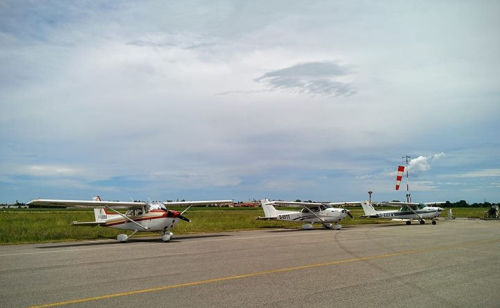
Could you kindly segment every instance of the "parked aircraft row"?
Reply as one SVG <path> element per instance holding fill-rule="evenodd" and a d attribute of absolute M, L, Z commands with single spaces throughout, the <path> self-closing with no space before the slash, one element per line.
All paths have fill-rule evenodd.
<path fill-rule="evenodd" d="M 180 220 L 190 222 L 189 218 L 185 217 L 184 213 L 193 205 L 199 205 L 232 203 L 232 200 L 216 200 L 169 202 L 140 202 L 102 201 L 99 196 L 91 200 L 73 200 L 39 199 L 30 201 L 27 205 L 46 206 L 93 207 L 95 220 L 88 222 L 73 222 L 72 226 L 100 226 L 132 231 L 131 235 L 119 234 L 116 239 L 121 242 L 125 242 L 132 236 L 140 231 L 155 232 L 161 232 L 163 241 L 170 241 L 173 235 L 171 231 Z M 442 208 L 430 206 L 426 204 L 395 202 L 383 204 L 389 206 L 400 206 L 400 210 L 384 211 L 377 211 L 370 202 L 330 202 L 326 203 L 281 201 L 271 201 L 265 198 L 261 203 L 265 216 L 256 218 L 262 220 L 275 220 L 297 222 L 304 222 L 302 229 L 312 229 L 314 223 L 322 224 L 324 228 L 338 230 L 342 228 L 339 222 L 348 216 L 353 218 L 352 214 L 343 206 L 361 205 L 367 218 L 379 218 L 405 221 L 410 225 L 412 220 L 418 220 L 421 224 L 425 224 L 425 219 L 430 219 L 432 224 L 436 224 L 435 218 L 441 214 Z M 293 206 L 302 207 L 302 211 L 278 210 L 274 206 Z M 188 207 L 181 212 L 169 209 L 170 205 L 184 205 Z M 124 214 L 115 208 L 127 208 Z"/>
<path fill-rule="evenodd" d="M 169 241 L 173 235 L 171 231 L 180 220 L 191 221 L 183 215 L 191 206 L 198 205 L 232 203 L 232 200 L 214 200 L 170 202 L 138 202 L 102 201 L 98 195 L 93 201 L 79 200 L 38 199 L 30 201 L 27 205 L 48 206 L 67 206 L 94 207 L 95 220 L 91 222 L 73 222 L 73 226 L 102 226 L 132 231 L 132 235 L 118 234 L 117 241 L 125 242 L 138 231 L 161 232 L 163 241 Z M 425 225 L 425 219 L 430 219 L 432 224 L 436 224 L 435 218 L 439 216 L 443 208 L 434 206 L 444 202 L 424 203 L 412 203 L 407 182 L 406 202 L 391 202 L 383 203 L 384 206 L 394 206 L 401 207 L 397 210 L 389 210 L 379 211 L 374 208 L 371 202 L 371 191 L 370 195 L 370 201 L 358 202 L 328 202 L 324 203 L 262 200 L 261 203 L 265 216 L 256 218 L 263 220 L 275 220 L 297 222 L 304 222 L 302 229 L 311 229 L 314 223 L 321 223 L 325 229 L 341 229 L 339 222 L 347 216 L 353 217 L 349 210 L 343 207 L 350 205 L 361 205 L 365 214 L 361 217 L 399 220 L 411 224 L 411 220 L 416 220 Z M 399 166 L 396 181 L 396 190 L 399 190 L 400 184 L 403 177 L 403 173 L 406 168 L 406 177 L 408 182 L 408 168 L 404 166 Z M 274 206 L 291 206 L 302 207 L 302 211 L 277 210 Z M 182 212 L 167 209 L 169 205 L 187 205 L 188 207 Z M 128 208 L 124 215 L 115 208 L 124 208 Z M 405 156 L 407 166 L 409 156 Z"/>

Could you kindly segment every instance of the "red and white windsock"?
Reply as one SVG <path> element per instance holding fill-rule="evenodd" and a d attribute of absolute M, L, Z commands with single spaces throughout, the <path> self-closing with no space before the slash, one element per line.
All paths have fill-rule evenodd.
<path fill-rule="evenodd" d="M 405 167 L 403 166 L 398 166 L 398 169 L 396 181 L 396 190 L 399 190 L 400 185 L 404 171 Z"/>

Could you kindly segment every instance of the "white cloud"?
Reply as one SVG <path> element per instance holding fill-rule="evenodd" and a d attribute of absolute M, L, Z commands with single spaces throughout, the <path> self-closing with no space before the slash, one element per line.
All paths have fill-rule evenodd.
<path fill-rule="evenodd" d="M 500 169 L 483 169 L 479 170 L 471 171 L 464 173 L 455 175 L 456 177 L 467 178 L 471 178 L 490 177 L 500 177 Z"/>
<path fill-rule="evenodd" d="M 422 192 L 429 191 L 433 191 L 437 189 L 437 187 L 433 181 L 411 181 L 410 183 L 410 187 L 411 191 Z"/>
<path fill-rule="evenodd" d="M 431 165 L 434 161 L 439 159 L 445 156 L 445 155 L 442 151 L 441 153 L 433 154 L 429 156 L 420 156 L 409 161 L 409 165 L 408 167 L 410 171 L 415 172 L 423 171 L 427 171 L 431 169 Z"/>
<path fill-rule="evenodd" d="M 44 176 L 48 177 L 59 176 L 70 176 L 74 177 L 83 175 L 82 170 L 75 168 L 65 166 L 51 165 L 30 165 L 28 166 L 18 167 L 17 174 L 36 176 Z"/>

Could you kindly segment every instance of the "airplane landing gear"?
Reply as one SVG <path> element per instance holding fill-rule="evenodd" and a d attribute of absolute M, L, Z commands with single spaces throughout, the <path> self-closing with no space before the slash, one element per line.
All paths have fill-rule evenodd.
<path fill-rule="evenodd" d="M 431 223 L 433 224 L 431 225 L 436 225 L 436 221 L 434 220 L 433 219 Z"/>
<path fill-rule="evenodd" d="M 129 236 L 126 234 L 119 234 L 117 237 L 117 239 L 118 241 L 124 243 L 122 242 L 127 242 L 129 238 L 130 238 L 138 232 L 138 230 L 136 230 Z"/>
<path fill-rule="evenodd" d="M 172 232 L 168 231 L 167 231 L 163 233 L 162 237 L 162 241 L 166 242 L 170 241 L 173 234 Z"/>
<path fill-rule="evenodd" d="M 423 224 L 421 225 L 425 224 L 425 221 L 424 220 L 420 220 L 420 224 Z"/>
<path fill-rule="evenodd" d="M 411 221 L 409 219 L 407 222 L 406 220 L 406 225 L 410 225 L 411 223 Z"/>
<path fill-rule="evenodd" d="M 117 236 L 117 240 L 120 242 L 127 242 L 128 238 L 129 237 L 125 234 L 120 234 Z"/>
<path fill-rule="evenodd" d="M 309 230 L 313 229 L 313 225 L 311 224 L 304 224 L 303 226 L 302 224 L 302 229 L 305 230 Z"/>
<path fill-rule="evenodd" d="M 323 227 L 326 229 L 333 229 L 333 225 L 330 223 L 326 223 L 322 225 L 324 226 Z"/>

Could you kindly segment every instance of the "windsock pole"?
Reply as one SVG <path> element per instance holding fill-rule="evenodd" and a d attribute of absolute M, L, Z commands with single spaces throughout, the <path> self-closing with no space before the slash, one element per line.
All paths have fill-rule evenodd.
<path fill-rule="evenodd" d="M 406 184 L 407 188 L 406 193 L 406 201 L 407 203 L 411 203 L 411 195 L 409 191 L 409 162 L 410 156 L 407 155 L 402 158 L 405 160 L 406 166 L 406 180 L 407 178 Z"/>

